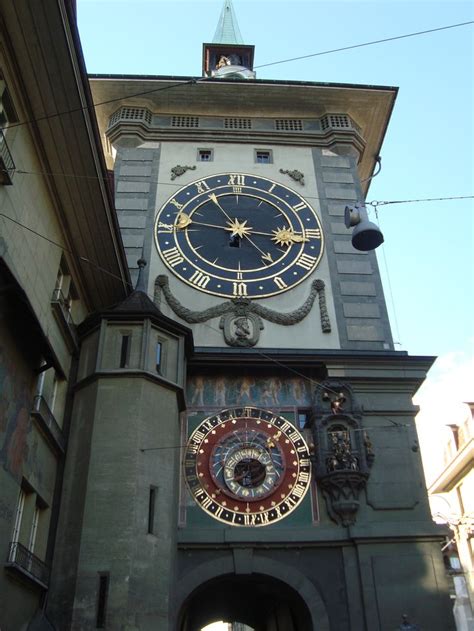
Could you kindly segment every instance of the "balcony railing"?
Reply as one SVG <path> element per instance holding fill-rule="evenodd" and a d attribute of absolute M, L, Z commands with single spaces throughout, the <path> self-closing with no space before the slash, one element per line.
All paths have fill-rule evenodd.
<path fill-rule="evenodd" d="M 0 129 L 0 184 L 7 185 L 12 184 L 12 180 L 15 169 L 15 165 L 9 149 L 4 134 Z"/>
<path fill-rule="evenodd" d="M 47 565 L 37 557 L 23 545 L 18 542 L 11 542 L 7 562 L 7 567 L 18 572 L 32 580 L 47 590 L 49 583 L 49 569 Z"/>
<path fill-rule="evenodd" d="M 58 323 L 66 339 L 68 346 L 71 351 L 77 351 L 78 347 L 78 342 L 76 330 L 76 327 L 73 320 L 70 308 L 71 306 L 71 302 L 69 298 L 66 298 L 61 289 L 56 288 L 53 293 L 51 304 Z"/>
<path fill-rule="evenodd" d="M 45 400 L 40 394 L 34 397 L 33 408 L 31 413 L 34 418 L 38 420 L 40 427 L 46 435 L 46 436 L 61 453 L 64 453 L 65 449 L 65 439 L 62 431 L 55 418 L 53 413 L 50 409 Z"/>

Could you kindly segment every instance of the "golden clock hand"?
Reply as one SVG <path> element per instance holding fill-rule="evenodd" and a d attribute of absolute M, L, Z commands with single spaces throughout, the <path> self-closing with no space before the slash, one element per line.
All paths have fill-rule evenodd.
<path fill-rule="evenodd" d="M 230 222 L 232 222 L 231 218 L 230 217 L 224 209 L 219 203 L 215 194 L 216 193 L 213 193 L 208 195 L 209 199 L 218 207 Z"/>
<path fill-rule="evenodd" d="M 272 263 L 274 262 L 272 258 L 270 252 L 266 253 L 257 246 L 248 235 L 244 235 L 245 238 L 250 242 L 253 247 L 259 251 L 262 256 L 262 260 L 270 262 Z"/>
<path fill-rule="evenodd" d="M 225 226 L 219 225 L 206 223 L 197 221 L 194 220 L 189 217 L 189 222 L 187 223 L 183 226 L 176 224 L 176 228 L 181 229 L 179 228 L 184 228 L 190 226 L 191 224 L 194 226 L 199 226 L 215 228 L 220 229 L 228 230 L 230 229 Z"/>

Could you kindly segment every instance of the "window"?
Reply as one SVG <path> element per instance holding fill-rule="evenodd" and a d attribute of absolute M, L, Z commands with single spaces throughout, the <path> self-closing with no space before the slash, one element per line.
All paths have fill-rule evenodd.
<path fill-rule="evenodd" d="M 99 583 L 98 592 L 97 607 L 96 624 L 96 628 L 105 628 L 106 620 L 107 599 L 108 595 L 109 581 L 109 574 L 105 572 L 101 572 L 99 575 Z"/>
<path fill-rule="evenodd" d="M 32 553 L 39 549 L 41 554 L 44 549 L 47 534 L 44 527 L 44 519 L 47 506 L 36 492 L 28 485 L 26 481 L 23 481 L 23 485 L 20 489 L 17 504 L 14 526 L 12 534 L 12 543 L 19 544 Z"/>
<path fill-rule="evenodd" d="M 3 76 L 0 71 L 0 127 L 4 129 L 11 123 L 18 122 L 18 116 L 16 113 L 11 96 Z"/>
<path fill-rule="evenodd" d="M 52 300 L 60 303 L 65 317 L 68 323 L 74 324 L 73 318 L 74 306 L 78 299 L 78 295 L 75 289 L 65 258 L 62 257 L 58 271 Z"/>
<path fill-rule="evenodd" d="M 17 505 L 14 527 L 12 537 L 12 542 L 18 542 L 20 538 L 20 533 L 25 503 L 26 496 L 26 492 L 24 489 L 20 489 Z"/>
<path fill-rule="evenodd" d="M 18 118 L 9 92 L 3 77 L 0 71 L 0 184 L 7 185 L 11 185 L 13 176 L 15 169 L 15 165 L 11 154 L 9 145 L 14 139 L 16 128 L 7 132 L 9 124 L 18 122 Z M 8 144 L 5 136 L 8 135 Z"/>
<path fill-rule="evenodd" d="M 310 410 L 306 409 L 298 409 L 297 414 L 298 426 L 301 430 L 309 426 L 310 416 Z"/>
<path fill-rule="evenodd" d="M 148 517 L 148 528 L 147 532 L 150 534 L 154 534 L 155 518 L 155 512 L 157 493 L 158 489 L 152 485 L 149 490 L 149 494 Z"/>
<path fill-rule="evenodd" d="M 197 160 L 201 162 L 208 162 L 213 161 L 213 150 L 211 149 L 198 149 L 198 155 Z"/>
<path fill-rule="evenodd" d="M 130 341 L 130 334 L 122 335 L 121 347 L 120 358 L 120 368 L 127 367 L 129 359 Z"/>
<path fill-rule="evenodd" d="M 269 164 L 273 162 L 272 157 L 272 152 L 269 150 L 255 150 L 255 162 L 258 163 L 265 164 Z"/>
<path fill-rule="evenodd" d="M 156 371 L 159 372 L 161 371 L 162 359 L 162 342 L 158 341 L 156 344 L 156 354 L 155 358 L 156 362 Z"/>

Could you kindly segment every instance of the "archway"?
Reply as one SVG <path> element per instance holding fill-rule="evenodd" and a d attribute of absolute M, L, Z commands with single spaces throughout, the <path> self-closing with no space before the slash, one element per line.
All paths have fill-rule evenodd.
<path fill-rule="evenodd" d="M 193 591 L 183 605 L 177 631 L 199 631 L 208 624 L 217 620 L 223 620 L 227 622 L 242 622 L 257 631 L 313 631 L 311 612 L 298 592 L 281 580 L 260 574 L 240 575 L 230 574 L 212 579 L 201 585 Z"/>

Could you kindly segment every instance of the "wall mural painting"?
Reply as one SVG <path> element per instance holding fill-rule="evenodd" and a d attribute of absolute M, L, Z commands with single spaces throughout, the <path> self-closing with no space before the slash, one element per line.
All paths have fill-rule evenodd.
<path fill-rule="evenodd" d="M 4 349 L 0 347 L 0 463 L 2 467 L 20 481 L 23 471 L 23 467 L 29 455 L 28 440 L 28 435 L 31 430 L 31 421 L 30 417 L 32 384 L 30 375 L 26 378 L 18 364 Z"/>
<path fill-rule="evenodd" d="M 283 380 L 277 377 L 214 377 L 196 375 L 189 378 L 187 395 L 190 407 L 212 406 L 221 407 L 249 404 L 265 407 L 274 407 L 295 406 L 302 407 L 309 406 L 311 402 L 311 392 L 310 381 L 303 378 L 297 377 Z"/>

